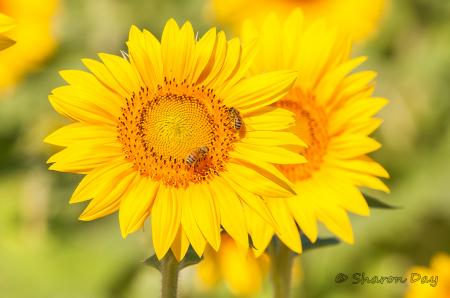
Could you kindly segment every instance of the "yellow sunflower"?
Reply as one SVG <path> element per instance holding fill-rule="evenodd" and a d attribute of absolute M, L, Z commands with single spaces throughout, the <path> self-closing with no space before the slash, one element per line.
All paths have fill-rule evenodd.
<path fill-rule="evenodd" d="M 51 34 L 51 17 L 55 11 L 57 0 L 47 0 L 43 1 L 27 0 L 0 0 L 0 34 L 5 35 L 4 37 L 0 37 L 0 43 L 1 45 L 5 37 L 14 40 L 19 42 L 13 47 L 5 50 L 0 53 L 0 63 L 1 67 L 0 78 L 0 89 L 13 84 L 25 75 L 29 71 L 34 70 L 56 49 L 56 44 Z M 7 33 L 3 34 L 2 26 L 6 20 L 1 13 L 3 13 L 15 20 L 18 25 L 14 28 L 10 27 Z"/>
<path fill-rule="evenodd" d="M 241 26 L 243 21 L 247 18 L 252 18 L 258 26 L 262 23 L 264 19 L 269 13 L 273 11 L 283 18 L 287 17 L 294 8 L 299 7 L 303 10 L 305 17 L 305 23 L 310 24 L 321 18 L 325 18 L 332 24 L 340 26 L 344 31 L 350 33 L 355 40 L 359 40 L 368 34 L 374 29 L 383 10 L 385 0 L 279 0 L 213 0 L 207 7 L 209 8 L 214 7 L 218 21 L 233 26 L 234 30 L 238 31 Z"/>
<path fill-rule="evenodd" d="M 434 255 L 430 263 L 430 267 L 429 268 L 422 266 L 416 266 L 410 269 L 407 276 L 410 287 L 404 298 L 446 298 L 450 297 L 450 256 L 447 254 L 442 252 Z"/>
<path fill-rule="evenodd" d="M 4 33 L 13 29 L 17 26 L 17 25 L 14 20 L 7 16 L 1 13 L 0 14 L 0 51 L 5 49 L 15 44 L 15 41 L 3 35 Z"/>
<path fill-rule="evenodd" d="M 264 253 L 258 258 L 255 257 L 248 247 L 245 247 L 234 241 L 227 233 L 222 233 L 220 250 L 216 253 L 211 246 L 207 245 L 204 254 L 205 259 L 198 265 L 198 273 L 202 282 L 209 286 L 215 285 L 223 278 L 231 292 L 236 296 L 247 296 L 256 294 L 260 292 L 263 285 L 264 279 L 269 271 L 270 264 L 270 260 L 268 255 Z"/>
<path fill-rule="evenodd" d="M 148 216 L 152 214 L 152 232 L 156 255 L 161 259 L 170 247 L 179 261 L 183 257 L 190 243 L 200 256 L 207 242 L 217 251 L 220 245 L 220 225 L 224 227 L 232 237 L 242 244 L 248 246 L 248 237 L 244 210 L 252 210 L 276 228 L 271 212 L 261 197 L 287 197 L 293 195 L 292 185 L 271 163 L 288 164 L 305 162 L 304 158 L 277 145 L 304 145 L 299 138 L 283 129 L 293 125 L 294 119 L 290 111 L 268 106 L 286 94 L 294 84 L 297 71 L 278 71 L 247 77 L 247 72 L 258 51 L 260 40 L 254 39 L 242 44 L 237 38 L 227 41 L 224 33 L 212 28 L 197 42 L 191 25 L 188 21 L 180 30 L 173 18 L 167 23 L 160 42 L 148 31 L 131 27 L 128 45 L 130 62 L 118 56 L 99 54 L 103 63 L 88 59 L 82 60 L 93 74 L 74 70 L 60 72 L 62 76 L 70 85 L 55 89 L 49 99 L 55 109 L 75 123 L 62 128 L 45 139 L 47 143 L 68 147 L 49 159 L 52 170 L 87 174 L 73 194 L 71 203 L 93 199 L 81 216 L 80 220 L 92 220 L 119 210 L 120 225 L 123 237 L 140 228 Z"/>
<path fill-rule="evenodd" d="M 226 233 L 222 233 L 221 245 L 219 251 L 215 252 L 210 245 L 206 246 L 204 254 L 205 259 L 198 265 L 198 275 L 200 282 L 208 288 L 216 285 L 223 279 L 230 291 L 236 296 L 250 296 L 260 293 L 263 287 L 265 278 L 267 277 L 270 267 L 270 260 L 269 255 L 263 252 L 257 259 L 248 247 L 245 247 L 235 241 Z M 292 275 L 292 280 L 293 284 L 298 285 L 303 278 L 303 270 L 300 262 L 300 258 L 295 258 L 293 262 Z"/>
<path fill-rule="evenodd" d="M 282 27 L 275 14 L 269 14 L 259 31 L 252 21 L 246 21 L 243 26 L 242 37 L 244 42 L 260 36 L 261 49 L 250 70 L 250 74 L 254 74 L 282 69 L 294 69 L 299 71 L 298 78 L 290 92 L 280 100 L 273 104 L 274 107 L 286 109 L 296 114 L 296 126 L 288 129 L 308 144 L 308 148 L 288 145 L 283 147 L 302 155 L 307 159 L 308 163 L 296 165 L 276 165 L 279 170 L 294 184 L 298 196 L 277 200 L 270 197 L 266 200 L 281 230 L 280 239 L 294 251 L 301 253 L 301 245 L 296 223 L 313 243 L 317 237 L 317 227 L 316 220 L 320 220 L 329 229 L 348 243 L 353 243 L 353 234 L 346 210 L 368 217 L 369 209 L 357 186 L 364 186 L 389 192 L 389 190 L 377 176 L 389 178 L 389 174 L 366 154 L 380 148 L 381 144 L 368 136 L 380 125 L 382 121 L 371 117 L 376 113 L 388 102 L 384 98 L 371 98 L 375 83 L 371 83 L 377 74 L 371 70 L 348 75 L 352 70 L 364 61 L 366 57 L 350 59 L 351 39 L 340 34 L 337 29 L 328 30 L 322 20 L 309 26 L 305 25 L 300 9 L 295 9 Z M 260 254 L 268 244 L 274 232 L 273 228 L 263 222 L 249 211 L 247 215 L 249 229 L 256 247 L 255 254 Z"/>

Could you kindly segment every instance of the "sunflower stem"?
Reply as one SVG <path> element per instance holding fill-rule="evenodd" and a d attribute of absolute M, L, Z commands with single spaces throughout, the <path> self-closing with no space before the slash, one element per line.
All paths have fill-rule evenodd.
<path fill-rule="evenodd" d="M 273 285 L 274 291 L 274 298 L 290 298 L 291 282 L 291 275 L 293 263 L 293 253 L 278 237 L 274 237 L 271 242 L 269 247 L 271 258 L 272 263 L 271 268 L 271 277 Z"/>
<path fill-rule="evenodd" d="M 179 273 L 179 264 L 172 252 L 170 248 L 161 261 L 162 287 L 162 298 L 176 298 L 177 296 L 178 281 Z"/>

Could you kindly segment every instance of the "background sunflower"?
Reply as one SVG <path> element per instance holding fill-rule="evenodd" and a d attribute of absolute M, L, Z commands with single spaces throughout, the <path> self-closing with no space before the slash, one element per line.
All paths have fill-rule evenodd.
<path fill-rule="evenodd" d="M 286 18 L 294 8 L 299 7 L 303 10 L 307 24 L 311 24 L 315 21 L 321 18 L 326 18 L 329 23 L 340 27 L 343 31 L 352 35 L 354 40 L 359 40 L 371 33 L 376 27 L 382 13 L 386 8 L 386 3 L 389 4 L 389 0 L 368 0 L 364 1 L 354 0 L 231 0 L 211 0 L 205 8 L 205 13 L 212 21 L 216 17 L 218 22 L 231 26 L 235 32 L 239 32 L 244 20 L 250 17 L 259 27 L 263 22 L 266 15 L 271 12 L 275 12 L 281 18 Z"/>
<path fill-rule="evenodd" d="M 56 48 L 54 20 L 53 18 L 56 8 L 58 0 L 45 0 L 41 1 L 25 0 L 2 0 L 0 3 L 0 12 L 14 19 L 17 25 L 14 29 L 7 32 L 3 35 L 15 41 L 21 41 L 14 48 L 3 51 L 0 55 L 0 64 L 2 68 L 0 75 L 0 97 L 2 89 L 15 83 L 20 79 L 28 72 L 38 69 L 42 62 L 49 58 Z"/>
<path fill-rule="evenodd" d="M 200 18 L 205 1 L 199 0 L 142 1 L 138 0 L 64 1 L 65 13 L 60 21 L 61 43 L 57 52 L 40 73 L 27 76 L 14 96 L 6 95 L 0 104 L 0 253 L 0 286 L 2 298 L 33 297 L 111 297 L 130 298 L 159 296 L 159 273 L 138 263 L 153 253 L 150 226 L 145 228 L 145 233 L 131 234 L 124 241 L 119 230 L 110 227 L 119 225 L 119 218 L 113 215 L 89 223 L 76 220 L 88 203 L 67 206 L 67 200 L 82 177 L 77 174 L 64 174 L 48 171 L 45 160 L 60 149 L 41 142 L 47 135 L 70 122 L 54 112 L 47 98 L 49 90 L 65 84 L 57 72 L 62 69 L 84 69 L 79 57 L 94 57 L 99 51 L 120 55 L 120 50 L 124 50 L 131 24 L 161 33 L 166 22 L 172 16 L 179 24 L 189 20 L 201 36 L 211 26 Z M 342 244 L 309 252 L 301 257 L 304 273 L 304 282 L 294 289 L 293 296 L 318 298 L 359 297 L 402 297 L 407 290 L 407 285 L 355 286 L 348 282 L 338 285 L 333 281 L 337 274 L 363 272 L 372 275 L 391 275 L 406 276 L 408 269 L 416 265 L 428 267 L 435 252 L 450 252 L 450 240 L 446 236 L 450 228 L 450 211 L 448 207 L 450 171 L 450 106 L 449 95 L 450 62 L 448 51 L 450 44 L 450 6 L 442 0 L 393 0 L 391 9 L 380 24 L 378 37 L 353 50 L 352 57 L 369 56 L 357 71 L 372 70 L 378 73 L 375 95 L 389 98 L 390 102 L 377 116 L 385 121 L 372 136 L 384 147 L 370 156 L 386 168 L 391 177 L 387 182 L 391 193 L 387 196 L 376 193 L 384 201 L 404 208 L 396 211 L 372 210 L 370 218 L 350 214 L 356 245 Z M 191 270 L 186 268 L 181 277 L 182 297 L 211 298 L 211 292 L 201 293 L 193 286 Z M 222 281 L 213 289 L 214 297 L 227 298 L 233 296 Z M 266 279 L 259 297 L 271 297 L 270 283 Z M 324 226 L 319 223 L 318 234 L 322 237 L 333 236 Z"/>

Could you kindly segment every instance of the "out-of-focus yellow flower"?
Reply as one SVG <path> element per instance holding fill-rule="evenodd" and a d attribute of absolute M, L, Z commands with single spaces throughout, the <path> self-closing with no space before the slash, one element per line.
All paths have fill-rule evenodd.
<path fill-rule="evenodd" d="M 246 296 L 259 293 L 263 284 L 264 278 L 269 271 L 270 260 L 267 254 L 263 253 L 259 258 L 255 257 L 251 250 L 237 243 L 227 234 L 224 233 L 221 235 L 222 243 L 218 252 L 215 252 L 211 246 L 207 246 L 204 253 L 204 260 L 199 264 L 198 269 L 199 275 L 201 279 L 206 285 L 211 286 L 215 285 L 223 278 L 232 293 L 237 296 Z"/>
<path fill-rule="evenodd" d="M 261 291 L 265 276 L 269 273 L 270 258 L 264 251 L 257 259 L 250 249 L 245 247 L 233 240 L 226 232 L 221 235 L 222 241 L 221 247 L 218 252 L 214 251 L 208 244 L 204 254 L 205 259 L 198 265 L 198 274 L 202 283 L 209 288 L 217 284 L 223 279 L 230 290 L 235 296 L 247 296 L 257 294 Z M 292 271 L 292 281 L 294 285 L 299 284 L 303 278 L 303 270 L 300 262 L 300 258 L 295 258 Z"/>
<path fill-rule="evenodd" d="M 56 46 L 55 40 L 51 37 L 51 17 L 55 11 L 57 0 L 46 0 L 42 1 L 30 0 L 0 0 L 0 12 L 7 15 L 17 23 L 17 27 L 11 28 L 4 34 L 4 36 L 17 42 L 16 46 L 6 49 L 0 53 L 0 89 L 13 84 L 25 75 L 29 71 L 37 69 L 42 62 L 55 50 Z M 0 27 L 2 22 L 3 17 L 0 15 Z M 1 28 L 0 34 L 3 34 Z"/>
<path fill-rule="evenodd" d="M 299 7 L 304 11 L 306 24 L 311 24 L 316 20 L 325 17 L 330 24 L 339 25 L 344 30 L 352 35 L 355 40 L 361 39 L 373 30 L 382 12 L 385 0 L 213 0 L 207 7 L 208 11 L 213 5 L 219 22 L 231 25 L 237 33 L 243 21 L 247 18 L 252 18 L 258 26 L 262 23 L 265 17 L 272 11 L 281 17 L 286 18 L 294 8 Z"/>
<path fill-rule="evenodd" d="M 450 298 L 450 256 L 445 253 L 436 253 L 433 257 L 430 263 L 430 268 L 419 266 L 411 268 L 408 273 L 408 282 L 411 286 L 405 296 L 407 298 Z"/>
<path fill-rule="evenodd" d="M 120 225 L 123 237 L 139 229 L 151 213 L 153 238 L 156 254 L 160 260 L 170 248 L 179 261 L 183 258 L 191 243 L 198 255 L 202 255 L 207 241 L 217 251 L 220 245 L 220 226 L 224 227 L 233 238 L 248 248 L 248 232 L 243 208 L 252 209 L 276 228 L 272 215 L 261 197 L 288 197 L 293 195 L 292 185 L 271 163 L 303 163 L 306 159 L 284 148 L 273 147 L 274 143 L 305 145 L 293 133 L 281 132 L 280 124 L 268 121 L 273 117 L 281 117 L 282 127 L 292 126 L 294 119 L 290 111 L 268 107 L 287 93 L 296 80 L 297 72 L 286 70 L 247 77 L 246 73 L 257 53 L 259 46 L 258 39 L 241 44 L 238 38 L 227 41 L 224 33 L 212 28 L 198 42 L 189 21 L 180 29 L 177 23 L 172 19 L 167 22 L 160 43 L 148 30 L 143 32 L 133 26 L 130 31 L 129 60 L 114 55 L 100 54 L 103 63 L 87 59 L 83 61 L 93 74 L 74 70 L 61 72 L 62 77 L 71 85 L 57 88 L 49 98 L 54 108 L 75 123 L 62 128 L 46 138 L 46 142 L 67 148 L 48 159 L 52 170 L 87 174 L 73 194 L 71 203 L 92 200 L 80 218 L 87 221 L 102 217 L 119 210 Z M 252 131 L 244 129 L 250 120 L 252 124 Z"/>
<path fill-rule="evenodd" d="M 368 136 L 381 124 L 382 120 L 372 118 L 388 101 L 382 98 L 372 98 L 376 73 L 370 70 L 349 75 L 352 70 L 364 61 L 366 57 L 350 59 L 351 39 L 340 34 L 337 29 L 328 30 L 322 20 L 309 26 L 304 23 L 301 10 L 297 8 L 282 26 L 273 12 L 265 21 L 259 31 L 252 21 L 246 21 L 243 26 L 242 38 L 244 42 L 260 36 L 261 40 L 261 49 L 250 70 L 250 75 L 280 69 L 294 69 L 300 71 L 296 83 L 289 93 L 273 105 L 279 108 L 287 109 L 296 115 L 296 126 L 287 129 L 295 134 L 310 147 L 282 146 L 306 157 L 309 163 L 294 165 L 276 165 L 281 171 L 294 185 L 298 196 L 282 199 L 267 198 L 267 202 L 281 230 L 280 239 L 294 251 L 301 253 L 301 244 L 296 222 L 300 228 L 313 243 L 317 238 L 317 220 L 321 221 L 329 229 L 348 243 L 354 243 L 353 235 L 347 212 L 368 216 L 369 208 L 357 186 L 364 186 L 389 192 L 388 187 L 375 176 L 390 177 L 384 168 L 365 154 L 379 149 L 382 145 Z M 264 250 L 272 237 L 274 230 L 256 216 L 252 218 L 250 209 L 247 215 L 249 231 L 253 239 L 257 254 Z M 271 122 L 279 121 L 276 117 Z"/>
<path fill-rule="evenodd" d="M 17 26 L 16 22 L 11 18 L 1 13 L 0 14 L 0 51 L 5 49 L 15 44 L 15 41 L 3 35 L 4 33 L 9 31 L 13 29 Z"/>

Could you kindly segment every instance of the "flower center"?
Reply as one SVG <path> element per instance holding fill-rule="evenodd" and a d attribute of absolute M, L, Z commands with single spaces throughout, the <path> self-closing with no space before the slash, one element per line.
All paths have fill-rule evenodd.
<path fill-rule="evenodd" d="M 294 165 L 276 165 L 289 180 L 293 182 L 309 178 L 311 177 L 314 171 L 320 169 L 322 159 L 326 152 L 329 141 L 328 130 L 328 121 L 326 113 L 322 106 L 317 104 L 313 95 L 305 94 L 298 88 L 294 88 L 282 99 L 275 103 L 274 106 L 288 110 L 295 113 L 295 126 L 291 127 L 290 131 L 295 134 L 307 144 L 309 148 L 300 147 L 300 149 L 296 148 L 295 150 L 306 158 L 308 162 L 306 163 Z"/>
<path fill-rule="evenodd" d="M 118 139 L 122 144 L 122 148 L 126 159 L 134 164 L 134 169 L 140 172 L 141 177 L 149 177 L 155 181 L 162 181 L 166 186 L 185 187 L 190 183 L 198 183 L 212 179 L 214 175 L 225 169 L 226 163 L 229 158 L 228 152 L 233 149 L 233 143 L 237 141 L 238 134 L 233 125 L 228 124 L 230 117 L 227 107 L 213 94 L 213 90 L 208 90 L 198 87 L 174 84 L 176 82 L 167 82 L 163 87 L 159 86 L 156 92 L 152 93 L 142 89 L 139 93 L 126 100 L 126 106 L 122 108 L 122 115 L 118 120 Z"/>

